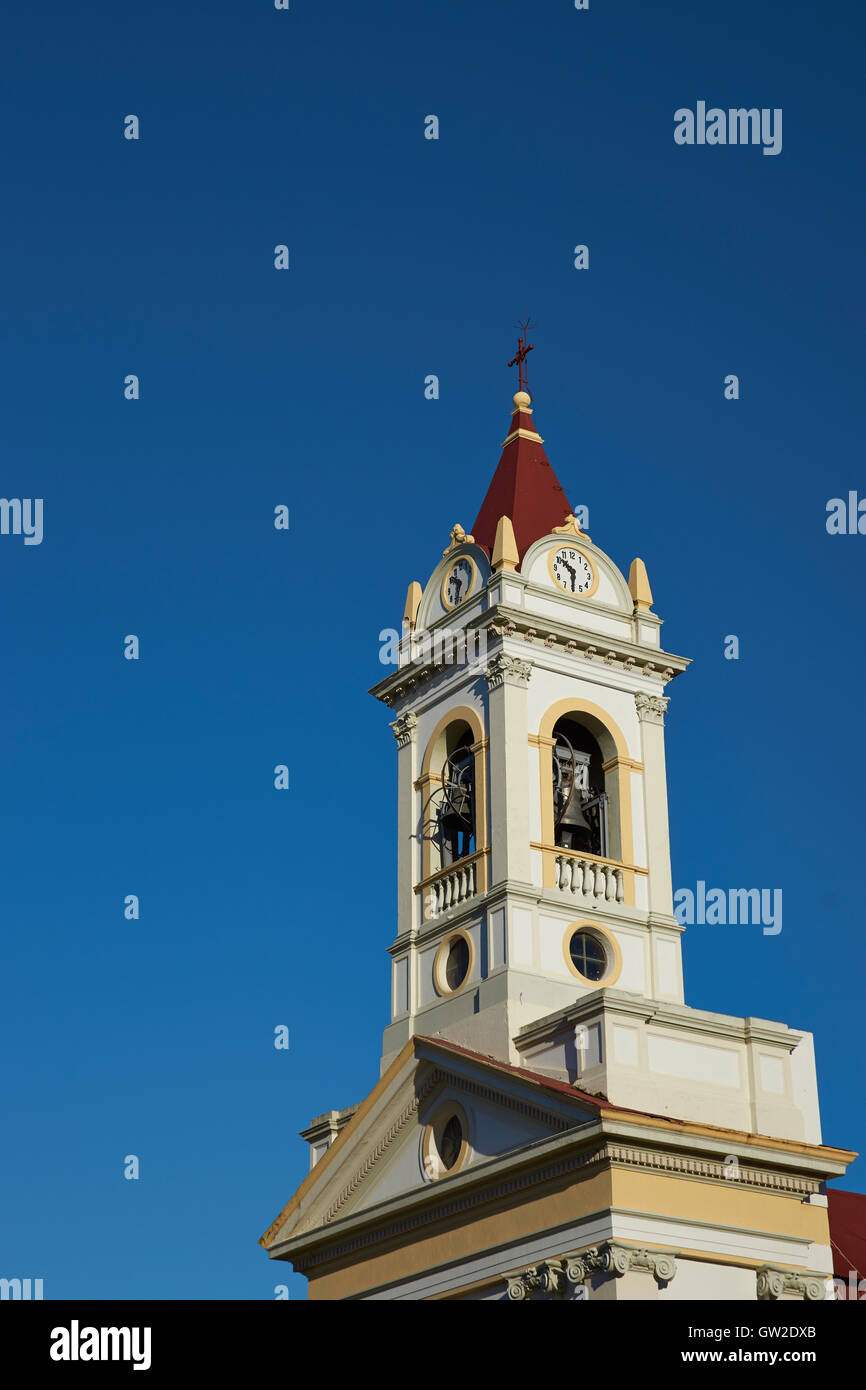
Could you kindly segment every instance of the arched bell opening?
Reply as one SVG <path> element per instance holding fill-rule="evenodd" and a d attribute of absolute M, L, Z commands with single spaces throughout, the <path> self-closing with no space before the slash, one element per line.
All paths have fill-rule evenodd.
<path fill-rule="evenodd" d="M 606 760 L 598 739 L 579 715 L 569 714 L 558 718 L 553 729 L 552 767 L 554 840 L 555 846 L 574 853 L 586 853 L 605 858 L 619 856 L 619 838 L 615 815 L 617 804 L 612 805 L 611 787 L 604 766 Z"/>
<path fill-rule="evenodd" d="M 425 748 L 417 789 L 420 794 L 420 821 L 422 848 L 422 880 L 415 891 L 422 892 L 424 885 L 430 885 L 430 893 L 423 893 L 424 920 L 487 887 L 486 861 L 487 843 L 486 742 L 482 721 L 470 706 L 459 706 L 438 724 Z"/>
<path fill-rule="evenodd" d="M 442 758 L 439 789 L 436 799 L 433 836 L 439 852 L 440 867 L 446 867 L 474 853 L 476 848 L 476 762 L 473 747 L 475 736 L 469 726 L 463 721 L 455 721 L 442 733 L 440 753 Z"/>

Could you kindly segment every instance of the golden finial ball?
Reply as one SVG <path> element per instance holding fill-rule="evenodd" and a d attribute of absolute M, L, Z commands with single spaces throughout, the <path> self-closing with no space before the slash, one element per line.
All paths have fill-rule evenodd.
<path fill-rule="evenodd" d="M 531 404 L 531 397 L 526 391 L 519 391 L 513 396 L 513 401 L 515 408 L 528 408 Z"/>

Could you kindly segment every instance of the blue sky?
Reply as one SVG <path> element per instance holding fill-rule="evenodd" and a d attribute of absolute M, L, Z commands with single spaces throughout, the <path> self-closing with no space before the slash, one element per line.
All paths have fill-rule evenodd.
<path fill-rule="evenodd" d="M 863 572 L 866 538 L 826 534 L 826 500 L 866 487 L 861 446 L 863 185 L 859 172 L 861 10 L 792 3 L 667 4 L 471 3 L 230 3 L 64 4 L 4 10 L 0 92 L 4 205 L 0 308 L 4 497 L 44 498 L 43 544 L 0 535 L 4 660 L 2 757 L 4 1128 L 0 1174 L 0 1274 L 44 1278 L 46 1297 L 270 1298 L 281 1274 L 255 1243 L 307 1170 L 307 1147 L 296 1135 L 314 1114 L 360 1100 L 376 1081 L 395 911 L 395 753 L 386 710 L 365 693 L 380 676 L 378 631 L 399 622 L 408 580 L 428 578 L 456 520 L 470 527 L 496 464 L 510 406 L 515 322 L 529 311 L 536 322 L 530 381 L 547 452 L 571 500 L 589 507 L 591 536 L 626 570 L 634 554 L 645 558 L 667 647 L 695 659 L 672 689 L 667 738 L 674 884 L 782 888 L 784 929 L 694 926 L 684 938 L 689 1004 L 778 1020 L 815 1031 L 826 1142 L 866 1149 L 862 1099 Z M 676 146 L 673 111 L 696 103 L 783 108 L 784 150 Z M 350 775 L 322 750 L 346 739 Z M 291 791 L 273 790 L 275 764 L 291 767 Z M 274 271 L 275 244 L 290 246 L 291 271 Z M 125 634 L 140 636 L 141 660 L 123 660 Z M 123 920 L 127 893 L 141 896 L 141 920 Z M 140 375 L 141 400 L 123 400 L 126 374 Z M 572 268 L 575 244 L 590 246 L 589 272 Z M 290 507 L 289 533 L 271 527 L 276 504 Z M 141 140 L 122 139 L 127 113 L 141 118 Z M 123 1180 L 123 1159 L 140 1156 L 141 1181 Z M 291 1029 L 288 1054 L 271 1046 L 277 1024 Z M 724 401 L 723 378 L 739 375 L 741 399 Z M 358 813 L 341 810 L 362 768 Z M 723 659 L 725 635 L 740 636 L 740 660 Z M 422 138 L 429 113 L 440 116 L 440 140 Z M 440 400 L 424 400 L 427 374 L 440 376 Z"/>

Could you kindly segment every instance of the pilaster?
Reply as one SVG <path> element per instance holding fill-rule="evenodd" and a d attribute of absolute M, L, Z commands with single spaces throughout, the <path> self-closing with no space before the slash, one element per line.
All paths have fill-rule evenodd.
<path fill-rule="evenodd" d="M 668 702 L 668 697 L 639 693 L 635 694 L 635 703 L 640 723 L 642 754 L 644 769 L 643 784 L 647 850 L 649 909 L 651 913 L 672 917 L 673 909 L 664 736 L 664 717 Z"/>
<path fill-rule="evenodd" d="M 528 883 L 530 879 L 529 765 L 527 751 L 527 688 L 532 672 L 532 663 L 500 651 L 493 656 L 484 671 L 488 686 L 488 721 L 490 769 L 491 886 L 508 879 Z"/>

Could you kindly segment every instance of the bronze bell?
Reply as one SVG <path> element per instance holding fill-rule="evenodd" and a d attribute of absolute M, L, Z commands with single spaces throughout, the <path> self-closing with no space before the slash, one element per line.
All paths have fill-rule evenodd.
<path fill-rule="evenodd" d="M 560 735 L 554 749 L 554 797 L 557 844 L 567 849 L 591 851 L 594 837 L 593 830 L 583 811 L 583 803 L 590 797 L 589 780 L 590 754 L 573 748 L 567 739 Z"/>

